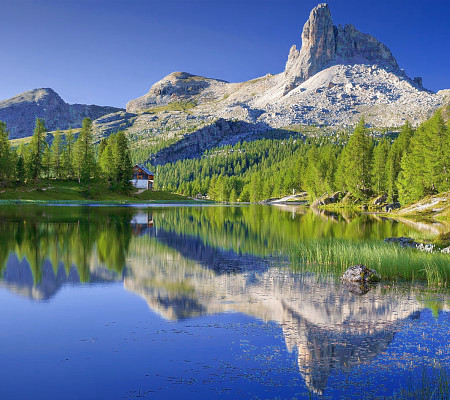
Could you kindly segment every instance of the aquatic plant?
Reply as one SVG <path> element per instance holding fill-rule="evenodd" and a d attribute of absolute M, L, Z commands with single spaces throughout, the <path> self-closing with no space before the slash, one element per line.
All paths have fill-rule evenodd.
<path fill-rule="evenodd" d="M 396 280 L 425 281 L 430 285 L 446 287 L 450 277 L 450 258 L 447 254 L 421 252 L 415 249 L 409 249 L 387 244 L 378 240 L 371 240 L 359 242 L 340 239 L 312 239 L 299 242 L 289 250 L 290 259 L 295 269 L 316 272 L 323 274 L 329 274 L 342 275 L 347 268 L 356 264 L 363 264 L 376 270 L 381 276 L 383 280 L 398 281 Z"/>

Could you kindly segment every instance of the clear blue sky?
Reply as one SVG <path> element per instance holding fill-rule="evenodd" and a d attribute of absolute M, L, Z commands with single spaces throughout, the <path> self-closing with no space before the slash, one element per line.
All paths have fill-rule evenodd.
<path fill-rule="evenodd" d="M 283 71 L 291 44 L 300 45 L 301 30 L 312 8 L 320 2 L 308 0 L 88 0 L 0 0 L 0 55 L 0 100 L 34 88 L 50 87 L 57 91 L 67 102 L 119 106 L 123 108 L 128 100 L 145 94 L 152 84 L 173 71 L 182 71 L 236 82 Z M 334 24 L 352 23 L 360 30 L 373 35 L 387 45 L 409 76 L 423 76 L 425 87 L 435 90 L 450 88 L 450 0 L 329 0 Z"/>

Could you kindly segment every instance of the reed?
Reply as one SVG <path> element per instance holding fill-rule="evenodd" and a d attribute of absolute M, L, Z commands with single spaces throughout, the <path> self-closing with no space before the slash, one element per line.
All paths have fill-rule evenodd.
<path fill-rule="evenodd" d="M 450 277 L 450 256 L 442 253 L 428 253 L 408 248 L 402 248 L 395 244 L 388 244 L 378 240 L 360 241 L 351 241 L 340 239 L 313 239 L 300 242 L 292 247 L 289 253 L 292 264 L 296 270 L 311 271 L 322 274 L 342 275 L 347 268 L 356 264 L 363 264 L 376 270 L 381 276 L 383 280 L 396 281 L 400 280 L 417 281 L 426 281 L 429 285 L 446 287 Z"/>

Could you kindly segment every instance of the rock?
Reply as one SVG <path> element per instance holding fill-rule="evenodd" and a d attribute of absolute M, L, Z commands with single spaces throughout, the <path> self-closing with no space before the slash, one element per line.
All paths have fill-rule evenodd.
<path fill-rule="evenodd" d="M 10 139 L 13 139 L 31 136 L 34 130 L 36 118 L 41 118 L 45 120 L 45 125 L 47 130 L 52 131 L 59 129 L 64 130 L 70 127 L 75 128 L 81 127 L 83 119 L 87 117 L 93 120 L 108 114 L 121 111 L 120 108 L 78 104 L 69 105 L 53 90 L 49 88 L 35 89 L 18 95 L 6 100 L 0 101 L 0 120 L 6 123 L 10 134 Z"/>
<path fill-rule="evenodd" d="M 392 203 L 391 203 L 385 206 L 385 212 L 391 212 L 392 210 L 397 209 L 401 207 L 400 203 L 396 202 Z"/>
<path fill-rule="evenodd" d="M 386 202 L 387 198 L 387 196 L 388 195 L 384 194 L 380 196 L 378 196 L 375 200 L 374 198 L 373 205 L 380 205 Z"/>
<path fill-rule="evenodd" d="M 349 267 L 341 277 L 341 281 L 348 282 L 373 283 L 381 280 L 381 278 L 376 271 L 361 264 L 360 264 Z"/>
<path fill-rule="evenodd" d="M 406 247 L 417 248 L 418 245 L 419 247 L 419 243 L 415 242 L 413 238 L 407 237 L 389 237 L 384 239 L 384 242 L 389 243 L 395 243 L 399 245 L 401 247 Z"/>
<path fill-rule="evenodd" d="M 413 81 L 416 83 L 419 88 L 423 88 L 423 81 L 422 77 L 414 77 Z"/>
<path fill-rule="evenodd" d="M 323 194 L 320 198 L 315 200 L 312 205 L 313 206 L 319 206 L 323 205 L 332 204 L 339 202 L 343 196 L 343 192 L 338 191 L 330 195 L 328 195 L 328 193 Z"/>
<path fill-rule="evenodd" d="M 419 243 L 421 244 L 417 244 L 416 247 L 418 250 L 426 252 L 433 252 L 435 245 L 430 243 L 431 244 L 427 244 Z"/>
<path fill-rule="evenodd" d="M 372 36 L 359 32 L 352 24 L 337 27 L 333 25 L 331 13 L 327 4 L 323 3 L 315 7 L 311 12 L 308 20 L 303 27 L 301 48 L 299 52 L 294 44 L 291 48 L 285 70 L 285 82 L 284 94 L 286 94 L 318 72 L 331 64 L 341 63 L 360 63 L 375 64 L 396 70 L 400 70 L 397 62 L 388 48 Z"/>

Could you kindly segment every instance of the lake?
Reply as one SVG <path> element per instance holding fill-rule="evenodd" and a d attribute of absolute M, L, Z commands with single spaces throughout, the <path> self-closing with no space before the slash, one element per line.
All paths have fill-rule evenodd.
<path fill-rule="evenodd" d="M 392 220 L 371 215 L 323 212 L 294 206 L 181 206 L 161 204 L 147 207 L 0 205 L 0 313 L 2 322 L 0 332 L 0 399 L 113 399 L 136 398 L 163 399 L 211 399 L 408 398 L 408 393 L 422 393 L 425 399 L 440 393 L 448 394 L 447 378 L 450 361 L 449 329 L 449 289 L 432 287 L 423 282 L 390 281 L 380 283 L 364 294 L 352 291 L 332 275 L 297 267 L 303 261 L 293 260 L 291 248 L 308 241 L 347 241 L 352 243 L 379 240 L 392 236 L 430 237 L 449 228 L 445 225 Z"/>

